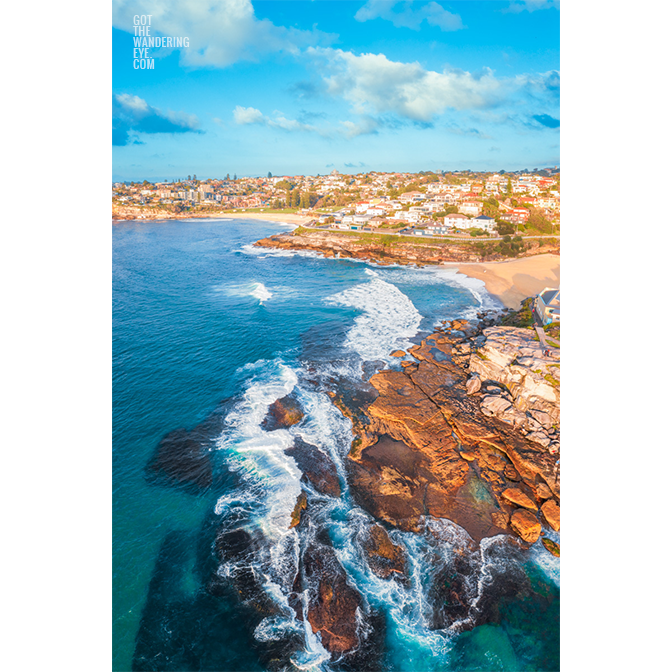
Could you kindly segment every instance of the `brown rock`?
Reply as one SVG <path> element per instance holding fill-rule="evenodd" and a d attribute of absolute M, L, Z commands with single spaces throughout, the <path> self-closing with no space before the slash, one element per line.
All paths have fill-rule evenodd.
<path fill-rule="evenodd" d="M 303 587 L 309 589 L 307 618 L 314 633 L 320 633 L 323 646 L 331 653 L 333 659 L 344 653 L 351 651 L 359 646 L 357 610 L 363 602 L 359 593 L 347 583 L 346 575 L 331 547 L 314 544 L 306 549 L 303 558 Z"/>
<path fill-rule="evenodd" d="M 542 514 L 552 529 L 556 531 L 560 531 L 560 508 L 554 500 L 549 500 L 543 503 L 541 507 Z"/>
<path fill-rule="evenodd" d="M 402 547 L 393 543 L 390 539 L 386 530 L 381 525 L 374 525 L 368 532 L 368 536 L 362 544 L 368 555 L 369 566 L 376 575 L 382 578 L 387 578 L 396 573 L 398 575 L 405 575 L 405 556 Z"/>
<path fill-rule="evenodd" d="M 544 483 L 538 483 L 535 487 L 536 494 L 539 499 L 545 500 L 551 498 L 553 495 L 549 487 Z"/>
<path fill-rule="evenodd" d="M 464 459 L 470 462 L 474 461 L 477 457 L 477 455 L 474 451 L 466 450 L 464 451 L 460 451 L 460 456 Z"/>
<path fill-rule="evenodd" d="M 536 542 L 540 535 L 541 531 L 541 525 L 535 516 L 527 510 L 521 509 L 517 509 L 512 515 L 510 521 L 511 526 L 519 537 L 530 544 Z"/>
<path fill-rule="evenodd" d="M 504 469 L 504 474 L 506 478 L 512 481 L 520 481 L 520 476 L 516 470 L 512 465 L 507 465 Z"/>
<path fill-rule="evenodd" d="M 302 511 L 307 508 L 307 499 L 305 493 L 302 491 L 299 495 L 295 506 L 293 511 L 291 515 L 290 529 L 297 526 L 301 520 Z"/>
<path fill-rule="evenodd" d="M 496 511 L 491 513 L 491 517 L 494 525 L 502 529 L 506 529 L 509 522 L 509 516 L 505 513 L 501 511 Z"/>
<path fill-rule="evenodd" d="M 513 480 L 535 483 L 542 480 L 549 483 L 554 496 L 559 498 L 559 482 L 555 483 L 553 471 L 555 460 L 543 446 L 528 440 L 518 428 L 481 413 L 478 397 L 466 395 L 467 372 L 453 361 L 450 346 L 439 343 L 439 338 L 427 339 L 409 350 L 419 363 L 402 371 L 384 370 L 372 376 L 368 382 L 375 391 L 356 413 L 350 412 L 356 437 L 347 461 L 348 480 L 357 503 L 377 518 L 405 530 L 419 529 L 422 517 L 426 515 L 448 519 L 463 527 L 476 541 L 501 532 L 501 528 L 494 524 L 491 514 L 501 509 L 508 510 L 508 504 L 501 494 Z M 517 504 L 536 511 L 536 505 L 521 489 Z M 470 467 L 472 453 L 477 458 L 478 468 Z"/>
<path fill-rule="evenodd" d="M 406 352 L 402 350 L 396 350 L 391 353 L 391 356 L 400 358 L 406 356 Z"/>
<path fill-rule="evenodd" d="M 268 414 L 262 423 L 262 427 L 269 432 L 280 428 L 287 428 L 300 422 L 304 415 L 297 400 L 289 395 L 275 401 L 270 405 Z"/>
<path fill-rule="evenodd" d="M 519 506 L 536 512 L 538 508 L 534 502 L 523 492 L 516 488 L 508 488 L 502 493 L 502 497 Z"/>
<path fill-rule="evenodd" d="M 285 450 L 286 454 L 292 456 L 303 473 L 306 480 L 311 483 L 317 491 L 334 497 L 341 497 L 341 488 L 337 469 L 330 457 L 316 446 L 308 443 L 297 437 L 293 446 Z"/>

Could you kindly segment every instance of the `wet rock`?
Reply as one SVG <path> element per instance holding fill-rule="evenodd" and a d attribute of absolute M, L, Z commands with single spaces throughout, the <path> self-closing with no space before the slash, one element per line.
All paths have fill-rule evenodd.
<path fill-rule="evenodd" d="M 291 519 L 289 527 L 292 528 L 298 526 L 301 521 L 302 513 L 307 507 L 307 498 L 304 492 L 301 492 L 297 498 L 297 501 L 291 515 Z"/>
<path fill-rule="evenodd" d="M 560 507 L 556 504 L 554 500 L 548 499 L 541 507 L 541 511 L 545 519 L 553 530 L 560 531 Z"/>
<path fill-rule="evenodd" d="M 534 502 L 523 492 L 516 488 L 507 488 L 502 494 L 503 497 L 512 503 L 516 505 L 536 512 L 538 508 Z"/>
<path fill-rule="evenodd" d="M 560 557 L 560 549 L 559 545 L 555 542 L 547 538 L 543 538 L 542 543 L 549 552 L 556 557 Z"/>
<path fill-rule="evenodd" d="M 329 456 L 317 447 L 304 441 L 300 437 L 296 437 L 293 446 L 285 450 L 286 454 L 294 458 L 305 479 L 319 492 L 334 497 L 341 497 L 341 487 L 336 466 Z"/>
<path fill-rule="evenodd" d="M 535 516 L 525 509 L 518 509 L 511 515 L 510 523 L 512 528 L 520 538 L 529 543 L 535 543 L 541 534 L 541 525 Z"/>
<path fill-rule="evenodd" d="M 298 401 L 290 395 L 289 395 L 275 401 L 270 405 L 268 413 L 261 425 L 266 431 L 273 431 L 277 429 L 290 427 L 300 422 L 304 414 Z"/>
<path fill-rule="evenodd" d="M 396 350 L 392 352 L 390 356 L 399 358 L 404 357 L 406 356 L 406 352 L 402 350 Z"/>
<path fill-rule="evenodd" d="M 346 575 L 334 552 L 330 547 L 312 543 L 304 552 L 302 566 L 302 588 L 308 590 L 308 600 L 307 619 L 314 633 L 319 633 L 323 645 L 332 655 L 332 659 L 357 648 L 360 643 L 357 620 L 357 611 L 362 604 L 361 595 L 346 581 Z"/>
<path fill-rule="evenodd" d="M 466 450 L 464 451 L 460 451 L 460 456 L 467 461 L 470 462 L 474 461 L 477 457 L 477 453 L 473 451 Z"/>
<path fill-rule="evenodd" d="M 405 554 L 402 547 L 393 543 L 390 539 L 386 530 L 381 525 L 374 525 L 368 531 L 367 537 L 363 540 L 362 545 L 364 549 L 367 553 L 369 565 L 374 573 L 381 578 L 388 578 L 394 575 L 401 576 L 405 576 L 406 570 Z"/>

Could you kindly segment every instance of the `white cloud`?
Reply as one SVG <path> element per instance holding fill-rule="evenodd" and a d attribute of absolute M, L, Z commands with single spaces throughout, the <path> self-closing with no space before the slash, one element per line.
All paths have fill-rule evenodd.
<path fill-rule="evenodd" d="M 234 121 L 240 125 L 257 124 L 292 132 L 300 131 L 317 133 L 323 137 L 330 138 L 339 136 L 349 138 L 365 134 L 375 133 L 380 125 L 380 121 L 368 116 L 364 115 L 357 122 L 347 121 L 340 121 L 338 126 L 324 126 L 320 127 L 293 119 L 288 119 L 279 111 L 274 112 L 274 117 L 266 116 L 257 108 L 237 106 L 233 112 Z"/>
<path fill-rule="evenodd" d="M 464 27 L 459 15 L 450 13 L 437 3 L 432 1 L 415 10 L 412 2 L 399 2 L 399 0 L 368 0 L 364 6 L 359 9 L 355 16 L 356 20 L 362 22 L 378 18 L 393 22 L 394 27 L 404 27 L 419 31 L 421 23 L 425 20 L 430 25 L 439 27 L 443 31 L 455 31 Z M 400 10 L 394 12 L 394 8 L 399 5 L 403 5 Z"/>
<path fill-rule="evenodd" d="M 446 70 L 442 73 L 426 70 L 418 63 L 406 63 L 391 61 L 383 54 L 363 54 L 359 56 L 352 53 L 334 49 L 310 48 L 307 52 L 323 62 L 325 81 L 331 94 L 340 95 L 351 102 L 355 111 L 362 114 L 392 112 L 414 121 L 428 122 L 435 116 L 450 108 L 458 110 L 489 107 L 498 103 L 507 95 L 507 86 L 503 80 L 498 80 L 489 69 L 479 75 L 457 70 Z"/>
<path fill-rule="evenodd" d="M 263 122 L 264 116 L 259 110 L 251 107 L 246 108 L 241 106 L 236 106 L 233 113 L 235 122 L 240 125 L 258 123 Z"/>
<path fill-rule="evenodd" d="M 275 119 L 265 115 L 258 109 L 251 107 L 236 106 L 233 112 L 234 120 L 238 125 L 258 124 L 289 131 L 310 131 L 319 133 L 325 135 L 325 132 L 312 125 L 302 123 L 296 120 L 288 119 L 279 112 L 275 113 Z"/>
<path fill-rule="evenodd" d="M 519 13 L 525 11 L 531 12 L 544 9 L 549 9 L 554 8 L 559 9 L 560 5 L 560 0 L 516 0 L 505 10 L 506 12 Z"/>
<path fill-rule="evenodd" d="M 559 91 L 559 76 L 557 72 L 529 75 L 521 75 L 511 78 L 497 78 L 491 70 L 485 69 L 479 74 L 447 68 L 442 72 L 426 70 L 417 62 L 409 63 L 391 61 L 383 54 L 355 54 L 336 49 L 310 48 L 306 52 L 317 60 L 329 93 L 343 98 L 350 102 L 354 111 L 362 115 L 391 113 L 411 121 L 427 123 L 447 110 L 482 110 L 494 108 L 521 97 L 532 98 L 538 101 L 557 99 Z"/>
<path fill-rule="evenodd" d="M 190 47 L 181 49 L 181 64 L 193 67 L 225 67 L 239 60 L 257 60 L 261 55 L 283 51 L 295 54 L 307 46 L 330 43 L 334 36 L 315 30 L 307 31 L 277 26 L 267 19 L 260 20 L 255 17 L 251 0 L 154 0 L 113 0 L 113 26 L 134 34 L 133 15 L 151 15 L 150 34 L 190 38 Z"/>

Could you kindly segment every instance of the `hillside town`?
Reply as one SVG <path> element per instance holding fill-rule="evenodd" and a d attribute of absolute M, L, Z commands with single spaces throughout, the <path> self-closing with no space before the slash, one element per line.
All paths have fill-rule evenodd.
<path fill-rule="evenodd" d="M 390 173 L 372 172 L 353 175 L 341 174 L 335 170 L 328 175 L 249 177 L 199 180 L 195 175 L 170 182 L 113 183 L 113 215 L 132 214 L 136 218 L 163 216 L 215 216 L 219 213 L 293 213 L 310 217 L 314 226 L 355 231 L 375 231 L 423 236 L 465 235 L 470 236 L 514 235 L 558 235 L 560 220 L 560 174 L 557 166 L 538 170 L 494 173 L 452 172 Z"/>

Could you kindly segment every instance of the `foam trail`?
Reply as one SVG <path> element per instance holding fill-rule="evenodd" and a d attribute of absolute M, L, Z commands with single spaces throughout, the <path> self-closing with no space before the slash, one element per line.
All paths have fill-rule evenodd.
<path fill-rule="evenodd" d="M 364 361 L 381 360 L 390 361 L 389 353 L 395 349 L 404 349 L 410 347 L 409 339 L 417 333 L 422 317 L 409 298 L 394 285 L 380 279 L 377 272 L 366 268 L 366 274 L 372 276 L 372 280 L 343 291 L 325 300 L 330 303 L 356 308 L 362 311 L 347 335 L 345 345 L 356 352 Z"/>
<path fill-rule="evenodd" d="M 293 444 L 293 438 L 287 430 L 280 429 L 273 432 L 266 432 L 260 427 L 271 403 L 291 392 L 298 380 L 294 371 L 286 365 L 276 362 L 273 371 L 262 371 L 260 376 L 252 378 L 242 399 L 224 420 L 229 429 L 217 441 L 218 450 L 226 450 L 230 468 L 237 470 L 246 482 L 247 497 L 255 498 L 259 507 L 254 517 L 267 538 L 271 540 L 278 540 L 287 533 L 291 519 L 291 513 L 301 489 L 300 480 L 302 474 L 293 459 L 283 452 Z M 218 501 L 215 511 L 221 511 L 227 506 L 230 496 L 225 496 Z"/>

